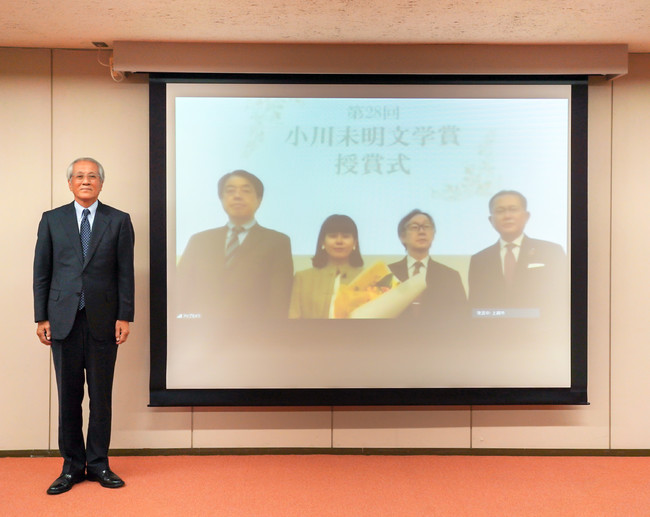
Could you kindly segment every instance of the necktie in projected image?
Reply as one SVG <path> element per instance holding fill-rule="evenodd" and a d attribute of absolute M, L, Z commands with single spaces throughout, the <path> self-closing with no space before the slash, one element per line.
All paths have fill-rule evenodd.
<path fill-rule="evenodd" d="M 516 245 L 512 243 L 508 243 L 506 246 L 506 251 L 504 259 L 504 274 L 505 280 L 507 285 L 512 285 L 514 278 L 515 271 L 516 265 L 516 261 L 513 250 Z"/>
<path fill-rule="evenodd" d="M 240 226 L 235 226 L 231 231 L 231 235 L 226 247 L 225 256 L 225 261 L 226 265 L 230 264 L 234 256 L 235 251 L 239 246 L 239 234 L 244 231 L 244 228 Z"/>
<path fill-rule="evenodd" d="M 91 230 L 88 218 L 90 211 L 89 209 L 84 209 L 82 213 L 82 218 L 80 226 L 80 237 L 82 249 L 83 256 L 85 261 L 88 252 L 91 235 Z M 83 287 L 82 289 L 79 304 L 79 311 L 85 307 L 85 297 Z"/>
<path fill-rule="evenodd" d="M 420 301 L 421 295 L 416 297 L 411 304 L 411 312 L 412 316 L 416 317 L 420 315 L 421 308 L 420 305 Z M 425 265 L 420 261 L 416 261 L 413 265 L 413 270 L 412 277 L 419 275 L 421 270 Z"/>

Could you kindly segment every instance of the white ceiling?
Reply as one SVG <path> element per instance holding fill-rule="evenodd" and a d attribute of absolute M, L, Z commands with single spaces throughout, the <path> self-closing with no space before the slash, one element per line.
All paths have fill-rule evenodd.
<path fill-rule="evenodd" d="M 92 41 L 102 41 L 111 46 L 114 40 L 193 42 L 357 43 L 520 43 L 539 44 L 628 43 L 630 52 L 650 52 L 650 0 L 480 0 L 155 0 L 4 0 L 0 6 L 0 47 L 93 48 Z"/>

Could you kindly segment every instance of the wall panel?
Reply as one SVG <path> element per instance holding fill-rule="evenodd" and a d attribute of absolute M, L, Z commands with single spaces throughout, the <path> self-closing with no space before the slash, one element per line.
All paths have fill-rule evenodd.
<path fill-rule="evenodd" d="M 33 320 L 32 265 L 37 226 L 42 212 L 51 207 L 50 161 L 51 151 L 50 50 L 3 49 L 0 53 L 0 212 L 2 219 L 0 226 L 0 244 L 2 273 L 0 277 L 0 312 L 3 316 L 3 338 L 0 344 L 0 416 L 0 450 L 31 449 L 45 449 L 49 447 L 48 425 L 49 419 L 49 349 L 38 341 Z"/>
<path fill-rule="evenodd" d="M 256 448 L 327 448 L 331 446 L 331 415 L 328 408 L 195 408 L 193 422 L 193 447 L 200 448 Z"/>
<path fill-rule="evenodd" d="M 646 234 L 650 225 L 650 163 L 649 142 L 650 112 L 650 55 L 631 55 L 630 60 L 630 74 L 615 81 L 613 91 L 613 114 L 612 163 L 613 171 L 612 194 L 612 311 L 611 315 L 612 343 L 611 371 L 612 421 L 612 447 L 650 449 L 650 413 L 647 408 L 650 395 L 650 377 L 648 370 L 650 363 L 650 318 L 648 314 L 648 287 L 650 283 L 649 241 Z"/>
<path fill-rule="evenodd" d="M 388 407 L 386 408 L 336 408 L 333 420 L 333 446 L 340 448 L 468 448 L 470 444 L 470 412 L 468 407 Z"/>

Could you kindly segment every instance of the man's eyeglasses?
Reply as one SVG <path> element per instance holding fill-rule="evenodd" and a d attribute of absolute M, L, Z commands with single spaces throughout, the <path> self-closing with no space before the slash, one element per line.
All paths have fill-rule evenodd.
<path fill-rule="evenodd" d="M 411 232 L 416 233 L 417 233 L 421 231 L 428 232 L 433 231 L 434 227 L 433 225 L 426 223 L 424 224 L 412 223 L 408 225 L 407 224 L 406 229 Z"/>

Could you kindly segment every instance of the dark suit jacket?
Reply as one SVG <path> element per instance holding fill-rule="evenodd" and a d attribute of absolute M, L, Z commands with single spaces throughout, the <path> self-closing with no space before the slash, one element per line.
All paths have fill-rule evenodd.
<path fill-rule="evenodd" d="M 485 249 L 471 257 L 469 272 L 469 300 L 472 308 L 491 308 L 495 309 L 516 308 L 540 308 L 543 315 L 550 311 L 565 310 L 569 295 L 569 280 L 567 262 L 563 249 L 557 244 L 542 240 L 532 239 L 524 236 L 522 242 L 512 286 L 506 286 L 501 263 L 499 242 Z"/>
<path fill-rule="evenodd" d="M 36 322 L 49 320 L 53 339 L 62 340 L 69 334 L 76 317 L 82 286 L 85 294 L 86 313 L 91 332 L 96 339 L 115 339 L 115 324 L 116 320 L 133 321 L 134 313 L 134 273 L 133 264 L 134 232 L 129 215 L 100 202 L 94 219 L 88 254 L 84 262 L 76 214 L 73 203 L 45 212 L 39 224 L 34 263 L 34 316 Z"/>
<path fill-rule="evenodd" d="M 420 306 L 412 305 L 403 313 L 401 317 L 410 318 L 417 317 L 437 325 L 454 326 L 467 317 L 467 309 L 465 292 L 458 272 L 429 258 L 426 271 L 426 277 L 427 287 L 417 300 Z M 407 257 L 400 261 L 389 265 L 392 272 L 401 282 L 408 279 Z"/>
<path fill-rule="evenodd" d="M 228 230 L 226 226 L 201 232 L 192 236 L 178 264 L 177 272 L 179 300 L 176 306 L 179 313 L 197 313 L 205 317 L 228 318 L 246 318 L 251 320 L 263 318 L 287 318 L 293 275 L 293 263 L 289 236 L 256 224 L 249 231 L 244 241 L 237 249 L 229 264 L 225 264 L 225 241 Z"/>

